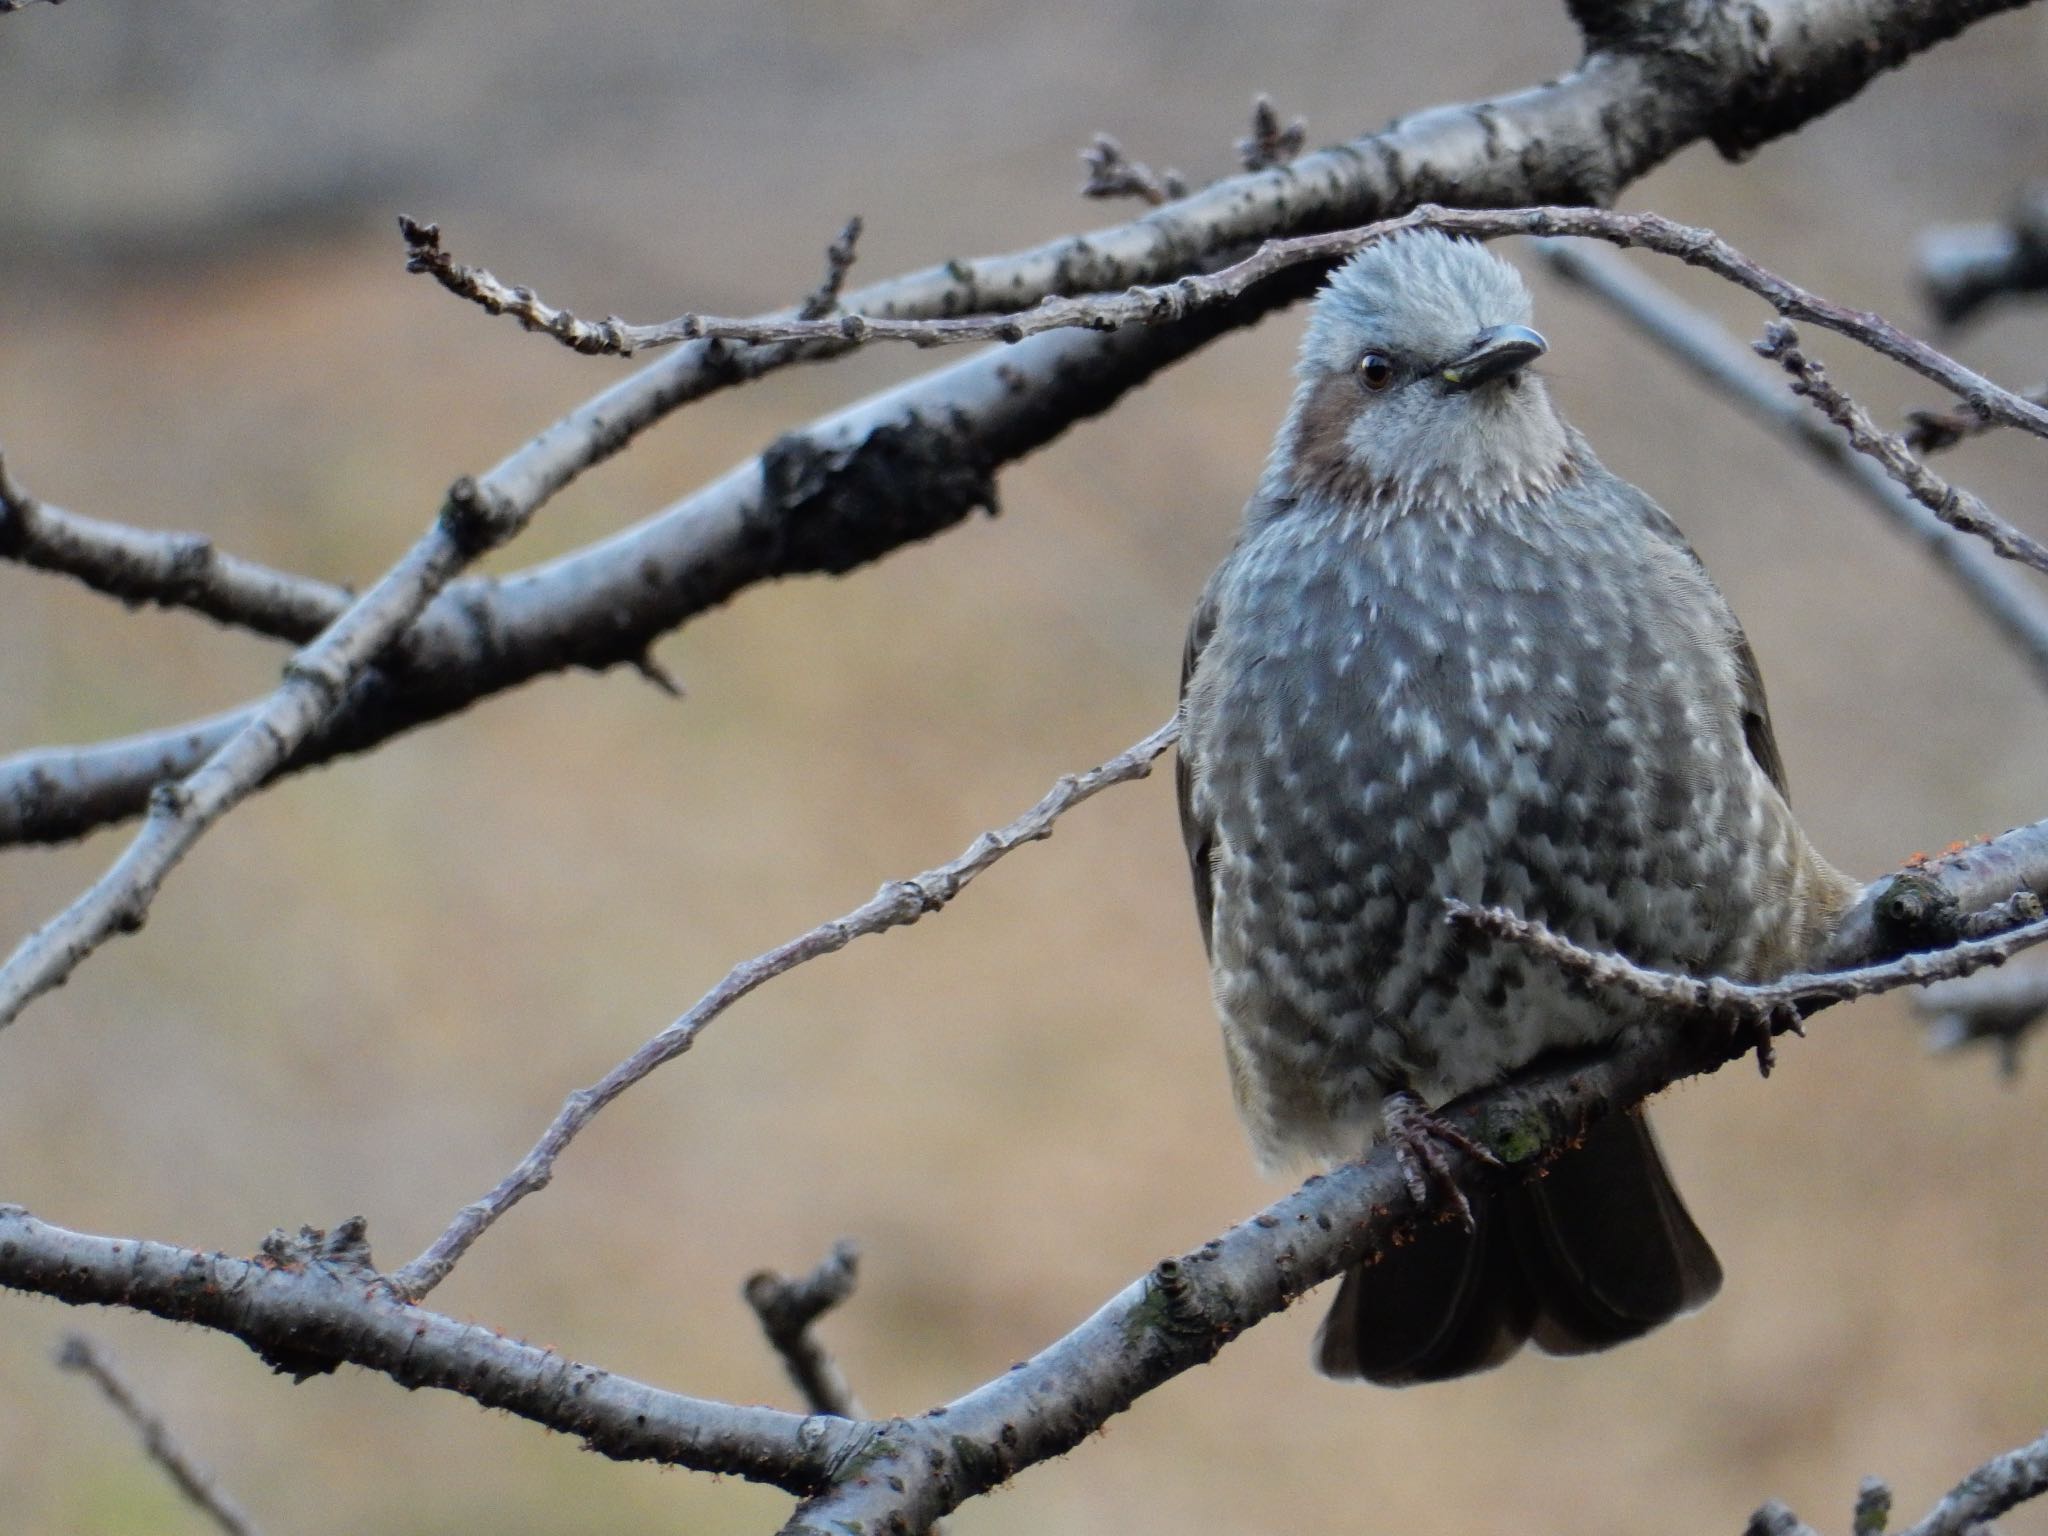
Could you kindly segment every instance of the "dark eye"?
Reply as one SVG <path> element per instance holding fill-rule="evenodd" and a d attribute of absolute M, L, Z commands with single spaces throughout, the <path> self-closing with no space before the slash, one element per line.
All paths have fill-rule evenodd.
<path fill-rule="evenodd" d="M 1366 389 L 1373 392 L 1383 391 L 1393 382 L 1396 370 L 1392 360 L 1385 355 L 1377 352 L 1369 352 L 1362 357 L 1357 366 L 1357 372 L 1361 382 Z"/>

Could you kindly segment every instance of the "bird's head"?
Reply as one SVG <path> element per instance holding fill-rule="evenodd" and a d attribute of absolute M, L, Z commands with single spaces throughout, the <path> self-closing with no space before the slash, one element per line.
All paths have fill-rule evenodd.
<path fill-rule="evenodd" d="M 1293 405 L 1276 447 L 1275 472 L 1298 491 L 1384 507 L 1477 511 L 1543 493 L 1571 474 L 1571 436 L 1528 366 L 1547 346 L 1532 328 L 1529 294 L 1516 270 L 1475 243 L 1417 230 L 1369 246 L 1337 270 L 1314 301 L 1302 348 Z"/>

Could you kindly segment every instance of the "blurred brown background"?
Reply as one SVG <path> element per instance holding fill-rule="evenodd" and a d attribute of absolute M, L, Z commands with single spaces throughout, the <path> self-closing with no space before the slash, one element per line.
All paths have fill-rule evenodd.
<path fill-rule="evenodd" d="M 1068 0 L 1032 7 L 864 1 L 157 4 L 36 8 L 0 19 L 0 433 L 29 488 L 77 511 L 212 534 L 231 549 L 337 580 L 365 581 L 423 527 L 452 476 L 486 467 L 625 366 L 577 358 L 403 275 L 394 213 L 442 219 L 458 252 L 588 313 L 750 312 L 802 294 L 845 215 L 867 215 L 861 275 L 1021 244 L 1120 215 L 1076 199 L 1077 150 L 1097 128 L 1198 179 L 1225 172 L 1255 90 L 1332 141 L 1411 109 L 1536 82 L 1571 66 L 1576 39 L 1552 5 Z M 1297 318 L 1224 342 L 1005 478 L 1005 511 L 853 576 L 757 590 L 660 647 L 690 693 L 678 704 L 628 675 L 553 679 L 252 801 L 174 877 L 143 936 L 118 942 L 0 1039 L 0 1197 L 80 1228 L 250 1252 L 267 1229 L 364 1213 L 380 1260 L 401 1262 L 511 1165 L 561 1101 L 696 998 L 727 966 L 942 858 L 1168 714 L 1186 609 L 1227 542 L 1283 404 Z M 1230 1110 L 1165 780 L 1088 805 L 937 919 L 811 966 L 738 1007 L 694 1052 L 618 1105 L 436 1295 L 435 1304 L 670 1388 L 790 1405 L 736 1289 L 753 1267 L 805 1267 L 842 1233 L 867 1245 L 862 1292 L 826 1333 L 871 1409 L 911 1412 L 959 1393 L 1060 1334 L 1158 1256 L 1198 1242 L 1280 1192 L 1254 1175 Z M 1959 1473 L 2048 1422 L 2041 1071 L 2002 1087 L 1985 1058 L 1926 1060 L 1902 1004 L 1830 1012 L 1767 1085 L 1741 1070 L 1668 1094 L 1657 1118 L 1730 1284 L 1709 1310 L 1621 1353 L 1397 1395 L 1324 1383 L 1305 1363 L 1319 1304 L 1302 1305 L 954 1522 L 960 1532 L 1733 1531 L 1766 1495 L 1840 1530 L 1859 1474 L 1886 1473 L 1914 1515 Z M 2048 812 L 2048 702 L 1946 585 L 1872 518 L 1572 295 L 1537 282 L 1555 389 L 1607 459 L 1680 517 L 1745 618 L 1762 658 L 1800 805 L 1820 844 L 1855 872 Z M 351 1370 L 295 1388 L 223 1337 L 0 1293 L 0 1529 L 62 1535 L 200 1529 L 87 1386 L 47 1363 L 64 1328 L 90 1328 L 270 1530 L 762 1532 L 788 1507 L 772 1490 L 602 1461 L 523 1422 Z M 1988 216 L 2044 161 L 2043 21 L 2028 13 L 1984 25 L 1740 168 L 1695 149 L 1625 200 L 1713 227 L 1788 275 L 1916 324 L 1911 245 L 1926 223 Z M 234 703 L 271 685 L 281 652 L 182 615 L 132 614 L 56 579 L 0 568 L 0 751 L 126 732 Z M 644 516 L 814 414 L 920 364 L 883 353 L 775 379 L 683 414 L 552 505 L 510 558 L 528 563 Z M 0 859 L 0 935 L 10 944 L 102 868 L 126 833 Z M 1953 471 L 2039 533 L 2042 444 L 1999 439 L 1960 451 Z M 1971 364 L 2016 385 L 2042 378 L 2048 311 L 2005 310 L 1956 343 Z M 1889 419 L 1928 390 L 1817 335 L 1813 348 Z M 1754 335 L 1759 306 L 1665 262 L 1655 272 Z"/>

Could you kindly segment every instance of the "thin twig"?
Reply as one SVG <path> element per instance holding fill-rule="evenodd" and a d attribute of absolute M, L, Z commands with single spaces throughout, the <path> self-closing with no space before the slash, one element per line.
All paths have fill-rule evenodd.
<path fill-rule="evenodd" d="M 758 1271 L 745 1282 L 743 1294 L 806 1404 L 816 1413 L 857 1420 L 866 1416 L 840 1368 L 812 1333 L 812 1325 L 828 1311 L 846 1301 L 855 1292 L 860 1249 L 851 1239 L 841 1239 L 810 1273 L 793 1280 L 771 1270 Z"/>
<path fill-rule="evenodd" d="M 1097 133 L 1089 147 L 1081 152 L 1080 157 L 1089 172 L 1080 194 L 1091 199 L 1136 197 L 1156 207 L 1185 196 L 1188 189 L 1185 180 L 1174 170 L 1156 171 L 1145 163 L 1130 158 L 1115 138 L 1105 133 Z"/>
<path fill-rule="evenodd" d="M 1718 977 L 1698 977 L 1646 968 L 1620 955 L 1589 950 L 1536 923 L 1501 908 L 1472 906 L 1453 899 L 1445 903 L 1450 920 L 1477 932 L 1518 944 L 1595 986 L 1612 989 L 1656 1005 L 1705 1015 L 1739 1032 L 1763 1025 L 1777 1031 L 1794 1027 L 1802 1010 L 1966 975 L 1999 964 L 2048 938 L 2048 923 L 2039 900 L 2028 894 L 2028 920 L 1993 936 L 1962 941 L 1939 951 L 1911 953 L 1886 962 L 1836 971 L 1791 974 L 1770 982 L 1740 982 Z"/>
<path fill-rule="evenodd" d="M 611 318 L 594 327 L 470 268 L 478 302 L 502 307 L 580 350 L 642 349 L 708 337 L 758 343 L 906 341 L 924 346 L 983 341 L 1015 342 L 1057 328 L 1103 329 L 1176 322 L 1195 310 L 1232 302 L 1255 285 L 1297 265 L 1335 261 L 1404 231 L 1426 227 L 1481 240 L 1513 235 L 1585 237 L 1652 250 L 1704 268 L 1763 298 L 1783 315 L 1842 333 L 1953 391 L 1993 419 L 2048 437 L 2048 410 L 1997 385 L 1875 314 L 1838 305 L 1760 266 L 1711 231 L 1682 225 L 1655 214 L 1554 206 L 1507 209 L 1449 209 L 1424 203 L 1405 215 L 1353 229 L 1265 242 L 1248 257 L 1210 273 L 1189 274 L 1169 283 L 1072 298 L 1049 297 L 1029 310 L 914 319 L 847 313 L 832 319 L 727 319 L 690 313 L 656 325 L 632 325 Z M 439 248 L 437 229 L 407 223 L 407 240 L 426 242 L 439 260 L 454 265 Z"/>
<path fill-rule="evenodd" d="M 1803 449 L 1844 484 L 1858 492 L 1954 578 L 1965 593 L 2023 655 L 2039 681 L 2048 686 L 2048 605 L 1979 543 L 1945 525 L 1898 484 L 1875 460 L 1854 450 L 1840 434 L 1770 380 L 1759 368 L 1754 351 L 1707 314 L 1684 303 L 1664 286 L 1617 255 L 1586 242 L 1543 241 L 1539 251 L 1553 271 L 1600 300 L 1688 372 L 1786 440 Z"/>
<path fill-rule="evenodd" d="M 856 259 L 858 242 L 864 227 L 862 217 L 853 215 L 827 250 L 826 272 L 819 286 L 800 306 L 797 312 L 800 319 L 815 320 L 833 314 L 839 307 L 841 294 L 846 278 Z"/>
<path fill-rule="evenodd" d="M 1773 321 L 1755 347 L 1760 355 L 1778 362 L 1793 379 L 1792 389 L 1843 430 L 1852 447 L 1874 459 L 1919 502 L 1949 526 L 1984 539 L 1999 555 L 2048 573 L 2048 547 L 2003 519 L 1972 493 L 1956 488 L 1928 469 L 1897 436 L 1885 432 L 1861 406 L 1830 382 L 1823 365 L 1800 350 L 1797 333 L 1788 323 Z"/>
<path fill-rule="evenodd" d="M 29 567 L 68 575 L 127 604 L 187 608 L 252 632 L 302 643 L 313 638 L 347 606 L 351 596 L 346 589 L 277 570 L 220 551 L 202 534 L 150 531 L 82 516 L 42 502 L 23 490 L 0 453 L 0 557 Z"/>
<path fill-rule="evenodd" d="M 1246 170 L 1255 172 L 1289 164 L 1301 154 L 1306 142 L 1307 124 L 1304 118 L 1297 116 L 1283 127 L 1270 96 L 1262 93 L 1255 98 L 1248 135 L 1237 141 L 1236 148 L 1240 162 Z"/>
<path fill-rule="evenodd" d="M 766 982 L 806 962 L 838 951 L 857 938 L 910 924 L 944 907 L 978 875 L 1022 844 L 1049 837 L 1056 821 L 1068 810 L 1111 786 L 1147 776 L 1155 760 L 1178 738 L 1178 721 L 1169 721 L 1140 742 L 1088 771 L 1063 777 L 1031 809 L 1001 829 L 982 833 L 955 859 L 906 880 L 887 882 L 868 902 L 734 968 L 696 1004 L 595 1083 L 569 1096 L 556 1118 L 524 1158 L 486 1197 L 463 1208 L 430 1247 L 389 1278 L 400 1295 L 418 1300 L 439 1284 L 476 1240 L 519 1201 L 549 1184 L 558 1156 L 607 1104 L 664 1064 L 690 1049 L 705 1028 L 730 1006 Z"/>
<path fill-rule="evenodd" d="M 21 942 L 0 969 L 0 1028 L 13 1021 L 37 997 L 60 983 L 114 934 L 139 930 L 164 879 L 211 826 L 279 769 L 306 738 L 341 707 L 364 670 L 406 629 L 454 574 L 525 527 L 537 502 L 514 499 L 485 482 L 464 477 L 453 484 L 439 516 L 414 545 L 311 644 L 285 663 L 283 684 L 186 779 L 157 785 L 144 826 L 110 868 L 70 906 Z"/>
<path fill-rule="evenodd" d="M 486 269 L 457 263 L 442 245 L 440 225 L 400 214 L 398 221 L 407 249 L 406 271 L 431 276 L 449 292 L 481 307 L 489 314 L 513 316 L 528 330 L 544 333 L 581 354 L 631 356 L 637 349 L 632 327 L 615 315 L 596 322 L 581 319 L 569 311 L 545 303 L 529 286 L 504 284 Z"/>
<path fill-rule="evenodd" d="M 55 6 L 63 3 L 63 0 L 0 0 L 0 15 L 22 10 L 34 4 L 43 3 Z"/>
<path fill-rule="evenodd" d="M 220 1485 L 216 1475 L 188 1455 L 173 1437 L 162 1417 L 143 1404 L 108 1355 L 82 1334 L 67 1334 L 55 1357 L 60 1368 L 85 1374 L 138 1434 L 148 1455 L 159 1464 L 187 1499 L 231 1536 L 257 1536 L 257 1526 Z"/>

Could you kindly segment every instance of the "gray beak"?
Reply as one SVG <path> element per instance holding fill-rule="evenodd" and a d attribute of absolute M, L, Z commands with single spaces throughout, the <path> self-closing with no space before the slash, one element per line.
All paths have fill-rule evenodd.
<path fill-rule="evenodd" d="M 1547 351 L 1547 344 L 1541 335 L 1529 327 L 1518 325 L 1502 325 L 1482 331 L 1474 340 L 1471 350 L 1445 367 L 1440 376 L 1447 391 L 1465 392 L 1491 380 L 1511 374 Z"/>

